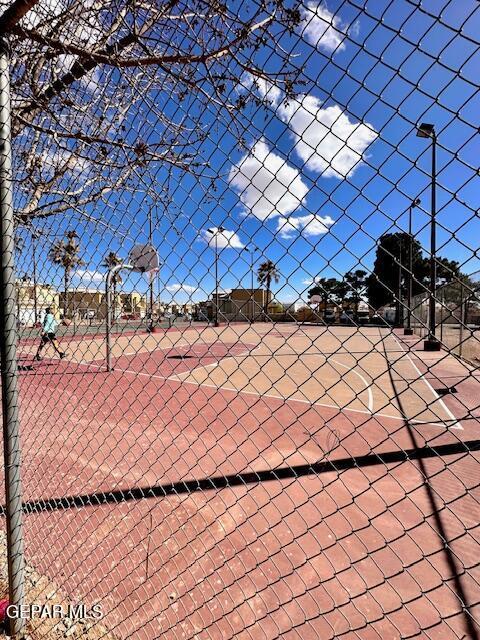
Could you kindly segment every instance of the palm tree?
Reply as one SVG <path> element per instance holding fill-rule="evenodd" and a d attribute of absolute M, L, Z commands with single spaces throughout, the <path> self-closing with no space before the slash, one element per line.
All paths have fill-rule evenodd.
<path fill-rule="evenodd" d="M 266 297 L 266 301 L 264 306 L 264 310 L 265 318 L 268 314 L 269 297 L 271 290 L 271 285 L 272 281 L 278 284 L 281 275 L 276 266 L 271 260 L 268 260 L 259 265 L 257 272 L 257 279 L 260 285 L 265 285 L 267 294 Z"/>
<path fill-rule="evenodd" d="M 80 266 L 85 264 L 83 260 L 79 257 L 80 246 L 77 242 L 78 235 L 74 230 L 70 230 L 65 235 L 65 239 L 57 240 L 51 247 L 49 254 L 49 258 L 53 263 L 62 267 L 64 271 L 64 316 L 67 317 L 68 309 L 68 287 L 70 280 L 71 272 Z"/>
<path fill-rule="evenodd" d="M 111 250 L 105 257 L 102 267 L 106 268 L 109 270 L 118 265 L 122 263 L 122 261 L 116 253 Z M 117 285 L 122 283 L 122 278 L 120 272 L 118 272 L 112 277 L 113 293 L 113 297 L 114 321 L 115 317 L 117 308 Z"/>

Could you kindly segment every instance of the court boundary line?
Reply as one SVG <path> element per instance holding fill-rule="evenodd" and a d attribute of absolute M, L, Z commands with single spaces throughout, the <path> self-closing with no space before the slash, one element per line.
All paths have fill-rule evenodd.
<path fill-rule="evenodd" d="M 372 385 L 368 383 L 364 376 L 353 368 L 346 365 L 337 361 L 332 358 L 332 362 L 346 369 L 360 378 L 365 385 L 365 390 L 367 391 L 368 399 L 368 408 L 373 415 L 374 413 L 374 402 L 373 393 L 371 387 Z"/>
<path fill-rule="evenodd" d="M 455 429 L 464 430 L 464 429 L 459 420 L 454 415 L 445 402 L 420 370 L 407 350 L 406 350 L 393 331 L 391 334 L 410 362 L 412 366 L 431 393 L 435 401 L 439 401 L 439 403 L 450 417 L 451 425 L 447 424 L 445 426 L 446 430 Z"/>
<path fill-rule="evenodd" d="M 230 356 L 224 356 L 216 362 L 206 365 L 201 365 L 193 369 L 176 374 L 167 377 L 167 379 L 173 380 L 177 379 L 183 382 L 185 377 L 192 375 L 197 371 L 216 368 L 226 359 L 244 358 L 253 354 L 261 348 L 263 344 L 259 344 L 247 352 L 237 354 Z M 365 387 L 360 393 L 366 390 L 368 397 L 368 410 L 371 414 L 375 414 L 374 407 L 374 400 L 371 386 L 364 376 L 353 368 L 338 361 L 332 358 L 331 361 L 337 365 L 346 369 L 360 378 Z M 204 386 L 208 386 L 214 388 L 223 388 L 230 391 L 234 391 L 235 389 L 223 386 L 219 387 L 213 384 L 203 383 L 197 383 Z M 309 354 L 309 355 L 318 357 L 320 355 L 324 358 L 326 363 L 328 359 L 326 354 Z M 268 394 L 262 394 L 269 397 L 282 398 L 282 396 Z M 276 353 L 264 355 L 270 357 L 274 356 L 277 357 Z M 331 404 L 332 408 L 337 408 L 341 410 L 341 407 Z M 313 404 L 307 400 L 300 400 L 299 401 Z M 282 354 L 285 355 L 294 355 L 292 354 Z M 298 356 L 303 354 L 294 354 Z M 322 403 L 313 403 L 317 405 Z M 204 344 L 211 344 L 209 343 L 201 343 Z M 288 398 L 283 398 L 285 400 Z"/>
<path fill-rule="evenodd" d="M 250 355 L 260 348 L 262 345 L 258 345 L 253 348 L 248 350 L 248 351 L 229 356 L 223 356 L 219 358 L 216 362 L 205 365 L 201 365 L 193 369 L 182 372 L 178 374 L 174 374 L 166 378 L 169 379 L 177 379 L 183 382 L 183 378 L 179 376 L 190 375 L 197 371 L 202 370 L 210 368 L 215 368 L 221 364 L 224 360 L 231 359 L 240 358 L 244 358 Z M 210 344 L 208 343 L 201 343 L 204 344 Z"/>
<path fill-rule="evenodd" d="M 233 392 L 240 395 L 254 396 L 260 398 L 272 398 L 287 403 L 291 402 L 305 404 L 311 407 L 317 406 L 327 408 L 334 409 L 340 412 L 347 412 L 360 414 L 369 416 L 372 418 L 383 418 L 405 422 L 405 418 L 400 415 L 395 416 L 381 412 L 372 412 L 365 410 L 348 407 L 341 407 L 337 405 L 319 402 L 313 402 L 299 398 L 288 398 L 273 394 L 263 394 L 226 387 L 192 381 L 180 380 L 173 377 L 168 377 L 157 374 L 151 374 L 125 369 L 114 368 L 112 373 L 118 373 L 144 377 L 152 379 L 158 379 L 175 383 L 179 385 L 185 385 L 189 384 L 198 387 L 205 387 L 214 389 L 221 391 Z M 63 360 L 63 362 L 102 369 L 104 373 L 108 373 L 105 368 L 92 362 Z M 431 426 L 436 428 L 440 427 L 436 422 L 412 419 L 407 422 L 420 426 Z"/>
<path fill-rule="evenodd" d="M 317 406 L 366 415 L 382 417 L 397 420 L 405 420 L 405 417 L 392 415 L 375 411 L 373 394 L 371 386 L 362 374 L 345 364 L 331 358 L 335 364 L 349 370 L 362 380 L 368 395 L 368 409 L 356 409 L 348 407 L 341 407 L 337 404 L 312 401 L 300 398 L 292 398 L 270 393 L 262 393 L 240 390 L 233 387 L 221 386 L 204 382 L 186 380 L 179 376 L 188 376 L 197 371 L 219 366 L 225 359 L 244 358 L 261 348 L 261 343 L 248 351 L 230 356 L 222 356 L 216 362 L 200 366 L 190 370 L 168 376 L 164 376 L 160 374 L 150 374 L 129 369 L 113 368 L 117 372 L 154 379 L 167 380 L 181 384 L 190 384 L 199 387 L 204 387 L 258 397 L 267 397 L 287 402 L 296 402 L 312 406 Z M 451 418 L 447 421 L 443 420 L 444 428 L 464 430 L 461 424 L 446 405 L 444 401 L 435 390 L 426 378 L 420 371 L 394 333 L 390 332 L 398 345 L 401 353 L 406 355 L 412 366 L 433 395 L 434 400 L 438 400 L 445 411 Z M 67 359 L 62 361 L 72 365 L 79 364 L 100 369 L 104 366 L 97 364 L 99 360 L 87 361 L 81 360 L 76 361 Z M 407 421 L 419 425 L 430 425 L 438 428 L 440 425 L 433 421 L 420 420 L 407 418 Z M 179 349 L 188 348 L 196 345 L 185 342 L 175 347 Z M 146 351 L 125 353 L 118 357 L 133 355 L 140 353 L 149 353 Z M 203 342 L 198 344 L 210 346 L 215 344 L 216 341 L 212 343 Z M 323 354 L 325 361 L 327 356 Z M 454 424 L 446 424 L 450 421 Z"/>

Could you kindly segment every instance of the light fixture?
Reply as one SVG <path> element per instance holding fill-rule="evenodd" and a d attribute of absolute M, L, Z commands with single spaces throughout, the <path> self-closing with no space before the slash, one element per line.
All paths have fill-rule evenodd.
<path fill-rule="evenodd" d="M 422 123 L 417 127 L 416 137 L 428 138 L 432 138 L 435 137 L 435 133 L 434 124 Z"/>

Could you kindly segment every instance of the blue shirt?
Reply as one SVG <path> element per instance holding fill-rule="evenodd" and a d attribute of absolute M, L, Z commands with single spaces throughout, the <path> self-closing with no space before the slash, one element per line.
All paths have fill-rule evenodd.
<path fill-rule="evenodd" d="M 45 315 L 43 322 L 43 328 L 45 333 L 55 333 L 57 328 L 57 322 L 55 319 L 54 315 L 50 313 L 49 313 Z"/>

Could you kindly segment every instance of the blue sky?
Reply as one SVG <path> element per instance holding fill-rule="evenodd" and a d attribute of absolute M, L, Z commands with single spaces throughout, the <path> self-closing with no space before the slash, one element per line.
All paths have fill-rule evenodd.
<path fill-rule="evenodd" d="M 480 99 L 478 93 L 480 6 L 476 0 L 411 2 L 406 0 L 377 0 L 364 3 L 332 1 L 324 3 L 309 1 L 302 6 L 303 22 L 293 35 L 276 28 L 276 36 L 256 60 L 266 71 L 276 72 L 278 45 L 292 53 L 294 64 L 303 69 L 296 99 L 285 104 L 283 87 L 254 81 L 246 75 L 234 91 L 263 98 L 262 106 L 250 102 L 244 117 L 249 124 L 244 133 L 246 148 L 239 147 L 237 136 L 206 112 L 200 122 L 211 131 L 196 157 L 209 163 L 204 176 L 218 174 L 215 192 L 208 177 L 198 179 L 175 171 L 169 178 L 169 203 L 157 202 L 155 197 L 167 184 L 167 171 L 159 164 L 149 168 L 150 193 L 112 193 L 107 207 L 96 205 L 92 212 L 106 220 L 113 230 L 78 222 L 86 274 L 75 274 L 76 285 L 99 286 L 102 259 L 110 249 L 125 258 L 135 242 L 146 242 L 148 210 L 154 218 L 154 240 L 163 263 L 160 274 L 162 300 L 206 299 L 214 288 L 213 268 L 214 250 L 205 240 L 205 229 L 222 226 L 231 232 L 219 254 L 221 287 L 250 286 L 250 256 L 238 245 L 257 246 L 256 263 L 267 257 L 276 263 L 283 277 L 274 292 L 281 302 L 304 298 L 313 277 L 339 277 L 351 268 L 372 269 L 376 239 L 384 232 L 407 228 L 407 209 L 411 200 L 419 196 L 423 202 L 414 215 L 414 233 L 425 249 L 429 246 L 430 184 L 430 142 L 415 136 L 415 122 L 434 122 L 438 137 L 438 253 L 461 262 L 467 274 L 480 269 L 479 255 L 480 224 L 477 212 L 480 192 L 478 168 Z M 60 278 L 45 257 L 49 246 L 39 247 L 42 280 L 57 282 Z M 135 275 L 127 278 L 125 289 L 146 290 L 147 278 Z M 55 218 L 47 223 L 60 236 L 70 223 Z M 165 96 L 157 98 L 172 115 L 180 108 Z M 25 253 L 18 271 L 30 271 L 28 238 Z M 129 127 L 139 130 L 141 115 L 130 114 Z M 259 200 L 257 193 L 268 189 L 268 201 Z M 333 128 L 335 136 L 327 135 L 324 126 Z M 145 133 L 154 138 L 154 129 Z"/>

